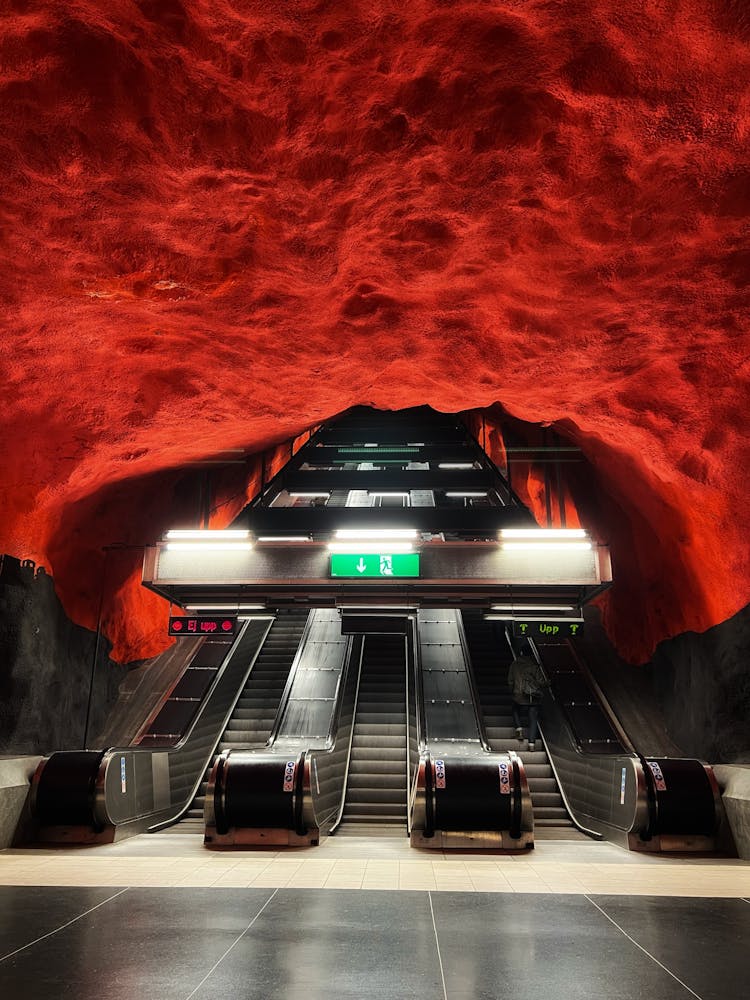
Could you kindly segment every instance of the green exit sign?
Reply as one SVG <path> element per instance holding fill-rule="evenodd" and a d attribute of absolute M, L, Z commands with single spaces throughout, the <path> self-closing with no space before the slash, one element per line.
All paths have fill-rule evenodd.
<path fill-rule="evenodd" d="M 541 639 L 576 638 L 583 635 L 584 625 L 582 621 L 550 620 L 545 621 L 537 620 L 514 620 L 512 628 L 514 637 L 529 637 Z"/>
<path fill-rule="evenodd" d="M 418 553 L 398 553 L 394 554 L 382 553 L 353 554 L 331 553 L 331 576 L 354 578 L 373 577 L 387 579 L 419 576 L 419 563 L 420 557 Z"/>

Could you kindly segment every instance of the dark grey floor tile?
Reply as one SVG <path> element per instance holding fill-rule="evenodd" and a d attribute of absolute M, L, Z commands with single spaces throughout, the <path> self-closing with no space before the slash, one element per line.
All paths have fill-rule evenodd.
<path fill-rule="evenodd" d="M 393 1000 L 442 1000 L 443 994 L 436 946 L 427 892 L 409 892 L 280 889 L 248 933 L 213 972 L 194 1000 L 238 996 L 245 1000 Z"/>
<path fill-rule="evenodd" d="M 440 892 L 432 897 L 446 983 L 448 1000 L 588 1000 L 605 997 L 609 1000 L 688 1000 L 690 994 L 657 964 L 649 959 L 584 897 L 575 895 L 469 894 Z"/>
<path fill-rule="evenodd" d="M 117 888 L 107 888 L 16 886 L 0 886 L 0 959 L 14 951 L 56 930 L 121 890 Z"/>
<path fill-rule="evenodd" d="M 184 1000 L 237 938 L 273 893 L 270 889 L 228 889 L 193 888 L 187 889 L 132 889 L 64 929 L 0 964 L 0 996 L 9 1000 L 61 1000 L 69 997 L 78 1000 Z M 49 889 L 50 906 L 61 890 Z"/>
<path fill-rule="evenodd" d="M 646 897 L 594 896 L 595 902 L 639 944 L 669 969 L 704 1000 L 743 1000 L 750 992 L 750 908 L 744 900 L 691 897 Z"/>

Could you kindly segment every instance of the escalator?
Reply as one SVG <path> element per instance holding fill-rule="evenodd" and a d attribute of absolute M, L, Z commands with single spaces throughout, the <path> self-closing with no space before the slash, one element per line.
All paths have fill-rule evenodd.
<path fill-rule="evenodd" d="M 367 827 L 406 829 L 407 808 L 406 799 L 407 778 L 406 643 L 403 635 L 368 634 L 364 639 L 361 673 L 341 833 L 363 833 Z"/>
<path fill-rule="evenodd" d="M 218 752 L 264 746 L 270 737 L 289 673 L 309 616 L 308 611 L 279 611 L 274 621 L 237 702 L 217 748 Z M 165 833 L 193 833 L 203 835 L 205 796 L 214 759 L 212 755 L 198 792 L 187 810 L 179 821 L 163 828 Z"/>
<path fill-rule="evenodd" d="M 192 801 L 238 697 L 254 667 L 273 621 L 270 615 L 240 621 L 239 633 L 233 640 L 213 639 L 199 647 L 182 677 L 191 687 L 203 675 L 202 686 L 211 675 L 202 697 L 172 697 L 172 690 L 135 745 L 105 749 L 57 752 L 41 761 L 32 780 L 31 807 L 38 839 L 49 842 L 78 843 L 110 842 L 121 837 L 159 829 L 182 816 Z"/>
<path fill-rule="evenodd" d="M 533 806 L 534 826 L 538 836 L 540 829 L 550 830 L 550 837 L 557 833 L 566 838 L 576 837 L 576 829 L 565 807 L 544 746 L 539 740 L 536 751 L 527 751 L 525 741 L 520 744 L 515 735 L 512 713 L 512 696 L 507 684 L 507 673 L 513 655 L 506 640 L 499 643 L 492 623 L 484 620 L 480 612 L 462 611 L 464 628 L 472 664 L 474 681 L 479 699 L 487 740 L 493 750 L 518 752 L 523 759 Z"/>
<path fill-rule="evenodd" d="M 631 740 L 572 641 L 534 641 L 536 653 L 551 683 L 541 706 L 544 742 L 568 807 L 580 826 L 594 835 L 634 851 L 664 852 L 714 851 L 717 847 L 722 811 L 717 782 L 710 766 L 699 760 L 681 757 L 645 756 Z"/>

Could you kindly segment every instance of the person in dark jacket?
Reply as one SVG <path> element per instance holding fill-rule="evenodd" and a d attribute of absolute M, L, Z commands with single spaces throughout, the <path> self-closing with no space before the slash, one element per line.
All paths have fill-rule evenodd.
<path fill-rule="evenodd" d="M 523 742 L 522 709 L 528 711 L 528 751 L 535 750 L 538 726 L 538 708 L 544 688 L 548 686 L 548 682 L 528 643 L 525 643 L 518 651 L 509 667 L 507 683 L 512 692 L 512 710 L 516 735 L 519 741 Z"/>

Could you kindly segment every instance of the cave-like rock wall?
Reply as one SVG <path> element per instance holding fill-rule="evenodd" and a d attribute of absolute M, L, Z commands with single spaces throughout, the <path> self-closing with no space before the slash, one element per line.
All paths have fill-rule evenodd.
<path fill-rule="evenodd" d="M 746 424 L 748 393 L 750 22 L 743 0 L 568 0 L 443 0 L 262 3 L 251 0 L 10 0 L 0 21 L 0 116 L 2 299 L 0 549 L 47 565 L 73 618 L 93 627 L 105 544 L 149 542 L 179 512 L 173 470 L 232 449 L 257 452 L 358 402 L 393 408 L 425 402 L 448 412 L 499 404 L 519 420 L 551 425 L 584 450 L 598 490 L 575 501 L 616 555 L 618 582 L 604 619 L 624 656 L 643 661 L 658 641 L 687 629 L 703 630 L 737 612 L 750 598 L 746 508 L 750 463 Z M 103 617 L 121 660 L 156 653 L 152 598 L 123 583 L 117 608 Z"/>

